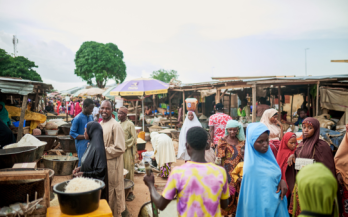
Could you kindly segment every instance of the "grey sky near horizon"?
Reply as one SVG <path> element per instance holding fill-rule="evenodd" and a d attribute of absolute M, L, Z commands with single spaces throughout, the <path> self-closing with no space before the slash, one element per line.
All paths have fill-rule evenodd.
<path fill-rule="evenodd" d="M 51 83 L 58 91 L 87 84 L 74 74 L 74 58 L 76 52 L 84 41 L 113 42 L 123 51 L 127 70 L 127 80 L 140 77 L 148 77 L 154 71 L 159 69 L 178 70 L 179 78 L 183 83 L 191 83 L 209 81 L 212 76 L 251 76 L 274 75 L 294 75 L 301 76 L 305 74 L 305 48 L 310 48 L 307 52 L 307 71 L 309 75 L 348 74 L 348 63 L 330 63 L 334 59 L 348 59 L 348 0 L 305 0 L 281 1 L 277 0 L 215 1 L 123 1 L 13 1 L 0 0 L 0 47 L 13 54 L 12 38 L 14 34 L 19 38 L 18 55 L 27 57 L 38 65 L 37 71 L 46 83 Z"/>

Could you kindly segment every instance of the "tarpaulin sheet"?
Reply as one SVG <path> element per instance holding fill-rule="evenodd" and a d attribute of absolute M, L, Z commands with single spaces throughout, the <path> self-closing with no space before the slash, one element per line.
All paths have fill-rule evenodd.
<path fill-rule="evenodd" d="M 320 88 L 320 97 L 321 107 L 326 109 L 333 110 L 342 111 L 346 111 L 348 108 L 348 91 L 347 91 L 340 89 L 324 88 Z"/>
<path fill-rule="evenodd" d="M 342 132 L 334 131 L 326 128 L 322 128 L 321 126 L 320 130 L 320 134 L 325 140 L 329 142 L 331 139 L 332 144 L 330 145 L 332 150 L 334 149 L 334 147 L 338 148 L 342 141 L 344 136 L 345 136 L 345 132 L 340 133 Z"/>
<path fill-rule="evenodd" d="M 26 110 L 25 113 L 24 119 L 28 121 L 31 121 L 30 128 L 30 133 L 32 133 L 32 130 L 36 128 L 37 128 L 38 124 L 43 123 L 45 122 L 47 118 L 45 115 L 34 112 L 33 112 Z M 20 117 L 21 112 L 21 108 L 16 107 L 12 106 L 5 106 L 5 107 L 9 114 L 9 117 L 16 116 Z"/>

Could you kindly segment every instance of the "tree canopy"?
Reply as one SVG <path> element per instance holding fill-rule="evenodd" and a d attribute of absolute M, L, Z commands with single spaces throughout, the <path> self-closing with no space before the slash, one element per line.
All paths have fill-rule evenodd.
<path fill-rule="evenodd" d="M 154 71 L 151 75 L 151 79 L 152 78 L 162 81 L 166 83 L 169 83 L 172 78 L 173 78 L 177 79 L 179 75 L 178 75 L 177 71 L 173 70 L 168 71 L 163 69 L 159 69 L 161 70 Z"/>
<path fill-rule="evenodd" d="M 116 83 L 122 83 L 125 79 L 127 75 L 126 72 L 126 66 L 123 60 L 123 52 L 118 49 L 117 45 L 110 43 L 105 44 L 92 41 L 88 41 L 83 43 L 80 48 L 77 52 L 75 58 L 75 74 L 80 77 L 84 80 L 90 85 L 92 85 L 94 79 L 99 88 L 104 88 L 108 80 L 111 79 L 115 80 Z"/>
<path fill-rule="evenodd" d="M 12 57 L 11 55 L 7 54 L 5 50 L 1 49 L 0 50 L 0 76 L 9 77 L 16 77 L 29 80 L 42 82 L 41 76 L 32 68 L 38 68 L 33 61 L 31 61 L 28 59 L 22 56 Z"/>

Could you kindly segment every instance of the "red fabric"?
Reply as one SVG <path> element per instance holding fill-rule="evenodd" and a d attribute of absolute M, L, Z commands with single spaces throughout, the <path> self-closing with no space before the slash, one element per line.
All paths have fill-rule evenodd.
<path fill-rule="evenodd" d="M 269 143 L 269 145 L 276 159 L 277 159 L 277 156 L 280 145 L 280 141 L 278 140 L 270 140 Z"/>
<path fill-rule="evenodd" d="M 142 160 L 142 153 L 148 151 L 146 150 L 138 150 L 137 152 L 139 156 L 139 160 Z"/>
<path fill-rule="evenodd" d="M 82 109 L 78 101 L 77 103 L 76 101 L 75 105 L 75 109 L 74 107 L 75 112 L 74 113 L 75 117 L 80 113 L 82 112 Z"/>
<path fill-rule="evenodd" d="M 232 119 L 231 117 L 223 113 L 217 113 L 209 117 L 209 126 L 214 126 L 214 135 L 213 142 L 214 144 L 218 144 L 219 139 L 225 136 L 225 130 L 227 122 Z"/>
<path fill-rule="evenodd" d="M 58 116 L 60 114 L 59 111 L 60 113 L 61 102 L 59 101 L 57 101 L 57 108 L 56 112 Z"/>
<path fill-rule="evenodd" d="M 342 194 L 341 199 L 342 197 L 342 203 L 341 203 L 343 207 L 342 208 L 342 212 L 344 213 L 341 213 L 342 217 L 348 217 L 348 191 L 344 186 L 342 190 L 343 191 Z"/>
<path fill-rule="evenodd" d="M 288 166 L 287 161 L 290 155 L 295 153 L 296 149 L 293 150 L 293 151 L 288 148 L 287 144 L 291 137 L 295 136 L 296 139 L 296 134 L 295 134 L 291 132 L 287 132 L 283 137 L 280 145 L 278 153 L 276 158 L 277 162 L 280 167 L 282 175 L 282 178 L 285 182 L 286 180 L 286 175 L 285 177 L 286 170 Z M 291 194 L 290 190 L 288 190 L 287 194 L 286 194 L 289 199 L 290 192 Z M 289 189 L 289 187 L 287 188 Z M 297 144 L 296 145 L 297 147 Z"/>

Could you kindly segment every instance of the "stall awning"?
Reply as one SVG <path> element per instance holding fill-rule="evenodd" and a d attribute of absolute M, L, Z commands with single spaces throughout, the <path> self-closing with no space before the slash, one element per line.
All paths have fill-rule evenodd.
<path fill-rule="evenodd" d="M 34 85 L 25 83 L 18 83 L 14 84 L 13 82 L 4 81 L 0 80 L 0 91 L 3 93 L 13 94 L 26 95 L 33 93 L 34 89 Z"/>

